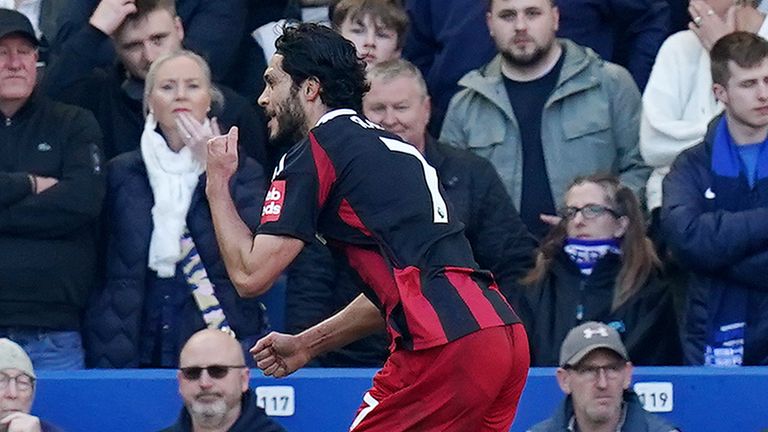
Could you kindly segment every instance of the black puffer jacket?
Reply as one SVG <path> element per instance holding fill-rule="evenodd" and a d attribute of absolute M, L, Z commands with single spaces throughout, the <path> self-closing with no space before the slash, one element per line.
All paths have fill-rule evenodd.
<path fill-rule="evenodd" d="M 521 298 L 517 310 L 526 327 L 531 347 L 532 366 L 558 366 L 560 347 L 570 329 L 588 321 L 599 321 L 607 323 L 618 330 L 627 348 L 631 361 L 637 365 L 673 365 L 681 363 L 681 345 L 671 292 L 665 282 L 657 276 L 652 276 L 643 288 L 629 299 L 615 311 L 611 312 L 616 277 L 621 267 L 620 256 L 609 253 L 597 263 L 591 275 L 585 276 L 563 251 L 555 259 L 549 272 L 542 281 L 527 289 Z M 583 316 L 577 317 L 577 308 L 581 309 Z"/>
<path fill-rule="evenodd" d="M 153 225 L 151 211 L 154 201 L 145 166 L 138 150 L 118 156 L 109 164 L 107 198 L 105 204 L 107 234 L 106 273 L 104 282 L 94 294 L 87 310 L 85 327 L 86 359 L 89 367 L 110 368 L 138 367 L 141 330 L 149 269 L 147 265 L 150 240 Z M 217 244 L 210 212 L 204 190 L 206 177 L 203 173 L 193 195 L 187 218 L 187 225 L 228 321 L 240 340 L 257 338 L 265 332 L 267 324 L 260 302 L 256 299 L 241 299 L 230 282 Z M 252 160 L 244 158 L 231 184 L 231 192 L 239 214 L 250 228 L 254 229 L 259 223 L 264 193 L 262 169 Z M 191 293 L 183 307 L 181 323 L 176 335 L 179 348 L 196 331 L 206 327 Z"/>

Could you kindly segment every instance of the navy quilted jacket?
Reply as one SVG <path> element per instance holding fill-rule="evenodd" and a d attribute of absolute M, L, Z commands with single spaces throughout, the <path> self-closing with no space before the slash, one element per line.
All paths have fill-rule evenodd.
<path fill-rule="evenodd" d="M 86 312 L 84 331 L 88 367 L 109 368 L 139 367 L 139 340 L 149 270 L 147 266 L 150 237 L 153 226 L 151 212 L 154 200 L 140 151 L 133 151 L 119 156 L 111 161 L 108 168 L 108 188 L 105 206 L 106 256 L 106 271 L 104 281 L 94 293 Z M 205 194 L 205 174 L 203 174 L 193 195 L 187 218 L 188 227 L 229 323 L 245 347 L 264 334 L 268 327 L 262 306 L 258 299 L 240 299 L 229 279 L 217 245 L 209 208 Z M 252 230 L 258 226 L 264 194 L 263 170 L 254 160 L 244 158 L 231 184 L 232 195 L 240 215 Z M 196 331 L 206 327 L 191 293 L 182 310 L 182 318 L 177 334 L 179 347 Z"/>

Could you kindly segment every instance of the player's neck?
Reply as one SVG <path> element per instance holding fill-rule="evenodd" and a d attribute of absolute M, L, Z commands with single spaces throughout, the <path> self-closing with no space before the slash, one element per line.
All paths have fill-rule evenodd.
<path fill-rule="evenodd" d="M 306 129 L 311 130 L 315 126 L 322 116 L 329 112 L 333 110 L 322 103 L 309 103 L 304 105 L 303 109 L 304 108 L 306 116 Z"/>

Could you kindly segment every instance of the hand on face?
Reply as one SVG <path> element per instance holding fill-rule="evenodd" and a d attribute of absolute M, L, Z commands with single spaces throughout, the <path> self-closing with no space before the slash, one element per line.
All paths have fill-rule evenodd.
<path fill-rule="evenodd" d="M 221 134 L 216 117 L 207 122 L 200 123 L 189 111 L 180 111 L 175 113 L 175 120 L 181 139 L 185 146 L 191 150 L 195 158 L 202 163 L 206 165 L 207 144 L 212 138 Z"/>

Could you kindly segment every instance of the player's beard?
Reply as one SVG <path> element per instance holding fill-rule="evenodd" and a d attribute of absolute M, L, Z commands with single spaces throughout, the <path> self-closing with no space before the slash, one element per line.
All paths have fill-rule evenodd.
<path fill-rule="evenodd" d="M 277 130 L 271 134 L 270 139 L 273 143 L 288 143 L 293 144 L 304 138 L 307 133 L 307 122 L 306 115 L 302 108 L 298 99 L 298 86 L 292 86 L 290 93 L 288 98 L 278 104 L 275 117 Z"/>

